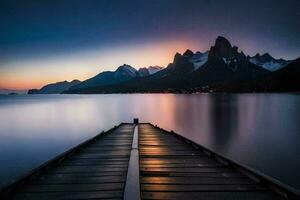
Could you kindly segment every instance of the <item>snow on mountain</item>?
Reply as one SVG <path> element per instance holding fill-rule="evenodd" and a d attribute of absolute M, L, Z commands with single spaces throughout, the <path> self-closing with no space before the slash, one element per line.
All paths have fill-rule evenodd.
<path fill-rule="evenodd" d="M 225 58 L 223 57 L 222 59 L 226 65 L 232 69 L 234 72 L 236 70 L 238 66 L 237 61 L 237 59 L 233 57 L 234 58 Z"/>
<path fill-rule="evenodd" d="M 194 68 L 194 70 L 196 70 L 198 69 L 206 63 L 208 59 L 208 55 L 209 53 L 208 51 L 204 53 L 202 53 L 198 51 L 196 53 L 192 53 L 194 52 L 188 49 L 183 53 L 183 55 L 182 56 L 189 62 L 193 64 Z"/>
<path fill-rule="evenodd" d="M 159 71 L 163 69 L 163 67 L 157 66 L 151 66 L 149 67 L 145 67 L 139 68 L 138 73 L 138 75 L 142 77 L 154 74 Z"/>
<path fill-rule="evenodd" d="M 197 70 L 198 69 L 206 63 L 208 59 L 208 56 L 209 52 L 201 53 L 202 52 L 197 52 L 188 60 L 193 63 L 194 67 L 194 70 Z"/>
<path fill-rule="evenodd" d="M 163 69 L 163 67 L 157 66 L 151 66 L 147 68 L 148 71 L 150 75 L 151 75 Z"/>
<path fill-rule="evenodd" d="M 158 66 L 153 66 L 141 68 L 138 69 L 140 70 L 137 70 L 129 65 L 125 64 L 121 66 L 116 70 L 116 75 L 114 76 L 118 76 L 121 73 L 123 77 L 125 75 L 133 77 L 140 76 L 146 76 L 151 75 L 163 69 L 162 67 Z"/>
<path fill-rule="evenodd" d="M 137 70 L 129 65 L 125 64 L 119 67 L 118 68 L 115 73 L 114 75 L 115 77 L 124 76 L 136 77 L 137 75 Z"/>
<path fill-rule="evenodd" d="M 286 65 L 284 65 L 281 63 L 275 61 L 271 61 L 266 63 L 265 63 L 261 66 L 264 68 L 270 71 L 275 71 L 279 69 L 280 69 L 285 66 Z"/>
<path fill-rule="evenodd" d="M 256 56 L 250 58 L 249 61 L 252 63 L 262 67 L 270 71 L 276 71 L 284 67 L 291 62 L 281 59 L 276 59 L 271 56 L 267 53 L 266 53 L 262 55 L 258 54 L 254 55 Z"/>

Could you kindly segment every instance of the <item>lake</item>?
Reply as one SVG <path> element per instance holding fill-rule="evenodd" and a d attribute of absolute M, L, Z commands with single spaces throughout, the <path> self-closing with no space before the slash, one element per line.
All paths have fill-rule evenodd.
<path fill-rule="evenodd" d="M 300 190 L 300 95 L 294 94 L 197 94 L 193 95 L 179 94 L 109 94 L 105 95 L 32 95 L 0 96 L 0 186 L 7 184 L 48 160 L 83 141 L 122 122 L 132 122 L 133 118 L 138 117 L 141 122 L 150 122 L 168 130 L 172 130 L 196 142 L 233 160 L 260 171 Z"/>

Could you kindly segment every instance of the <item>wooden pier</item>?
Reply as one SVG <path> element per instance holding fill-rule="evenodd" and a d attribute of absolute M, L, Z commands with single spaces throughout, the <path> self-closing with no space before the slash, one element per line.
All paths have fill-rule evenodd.
<path fill-rule="evenodd" d="M 0 199 L 124 199 L 128 200 L 149 199 L 171 200 L 182 199 L 228 200 L 237 199 L 273 200 L 286 199 L 300 199 L 297 191 L 270 178 L 260 173 L 238 164 L 211 151 L 173 132 L 169 132 L 147 123 L 127 124 L 123 123 L 106 132 L 104 132 L 51 160 L 13 184 L 1 190 Z"/>

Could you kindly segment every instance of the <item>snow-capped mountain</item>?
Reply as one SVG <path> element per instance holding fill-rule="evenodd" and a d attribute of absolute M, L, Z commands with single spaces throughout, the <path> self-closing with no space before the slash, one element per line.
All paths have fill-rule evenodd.
<path fill-rule="evenodd" d="M 137 77 L 138 73 L 138 71 L 134 68 L 129 65 L 125 64 L 123 65 L 118 67 L 116 71 L 108 71 L 102 72 L 95 76 L 82 82 L 79 84 L 70 88 L 70 90 L 77 90 L 81 89 L 94 87 L 121 83 L 127 81 L 131 80 Z"/>
<path fill-rule="evenodd" d="M 277 59 L 273 58 L 270 54 L 266 53 L 262 55 L 258 54 L 257 54 L 254 56 L 249 58 L 249 61 L 256 65 L 260 66 L 270 71 L 275 71 L 280 69 L 284 67 L 290 63 L 291 62 L 283 59 Z"/>
<path fill-rule="evenodd" d="M 192 63 L 194 67 L 194 70 L 197 70 L 198 69 L 206 63 L 208 59 L 208 55 L 209 53 L 208 51 L 204 53 L 202 53 L 199 51 L 198 51 L 195 53 L 194 53 L 190 50 L 188 49 L 183 55 L 183 56 L 188 58 L 188 61 Z"/>
<path fill-rule="evenodd" d="M 151 66 L 149 67 L 145 67 L 139 68 L 138 73 L 139 76 L 143 77 L 148 76 L 154 74 L 163 69 L 163 67 L 157 66 Z"/>
<path fill-rule="evenodd" d="M 141 68 L 138 70 L 131 66 L 127 64 L 123 64 L 123 65 L 118 67 L 116 71 L 108 71 L 102 72 L 95 76 L 91 78 L 86 80 L 79 84 L 75 86 L 70 88 L 70 90 L 81 90 L 87 88 L 99 87 L 109 85 L 113 85 L 122 83 L 128 81 L 132 80 L 138 77 L 143 77 L 148 76 L 157 72 L 162 69 L 161 67 L 157 67 L 157 66 L 145 68 Z"/>
<path fill-rule="evenodd" d="M 163 67 L 157 66 L 151 66 L 147 68 L 148 71 L 150 75 L 154 74 L 163 69 Z"/>
<path fill-rule="evenodd" d="M 129 65 L 123 65 L 113 72 L 103 72 L 92 78 L 85 81 L 77 86 L 71 88 L 67 93 L 107 93 L 138 92 L 191 91 L 231 91 L 235 92 L 264 91 L 276 91 L 280 89 L 283 83 L 279 80 L 288 76 L 282 76 L 283 73 L 294 74 L 293 78 L 294 82 L 290 80 L 285 80 L 286 85 L 282 90 L 291 89 L 290 83 L 298 83 L 298 73 L 299 59 L 297 61 L 288 61 L 281 59 L 276 59 L 268 54 L 258 55 L 253 57 L 247 56 L 237 46 L 233 46 L 226 38 L 219 36 L 208 52 L 194 52 L 188 49 L 183 54 L 176 53 L 172 62 L 166 68 L 156 67 L 144 67 L 137 70 Z"/>
<path fill-rule="evenodd" d="M 138 71 L 136 69 L 129 65 L 125 64 L 119 67 L 118 68 L 115 72 L 114 75 L 115 79 L 116 78 L 122 77 L 121 78 L 125 76 L 131 77 L 133 78 L 137 76 L 138 75 Z"/>

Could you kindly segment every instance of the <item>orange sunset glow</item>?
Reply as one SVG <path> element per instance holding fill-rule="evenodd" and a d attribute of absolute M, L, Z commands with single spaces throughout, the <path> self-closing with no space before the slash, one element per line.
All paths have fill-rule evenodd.
<path fill-rule="evenodd" d="M 17 89 L 17 90 L 33 88 L 40 88 L 46 84 L 67 80 L 70 81 L 75 79 L 84 80 L 93 76 L 103 71 L 113 71 L 119 66 L 126 63 L 136 68 L 152 66 L 157 65 L 165 67 L 168 63 L 172 62 L 174 56 L 176 52 L 184 52 L 187 48 L 198 50 L 204 49 L 188 40 L 182 40 L 176 39 L 176 40 L 156 42 L 148 43 L 113 47 L 108 49 L 93 49 L 78 53 L 77 52 L 45 58 L 32 58 L 24 60 L 11 61 L 4 64 L 4 69 L 0 69 L 1 73 L 0 88 Z"/>

